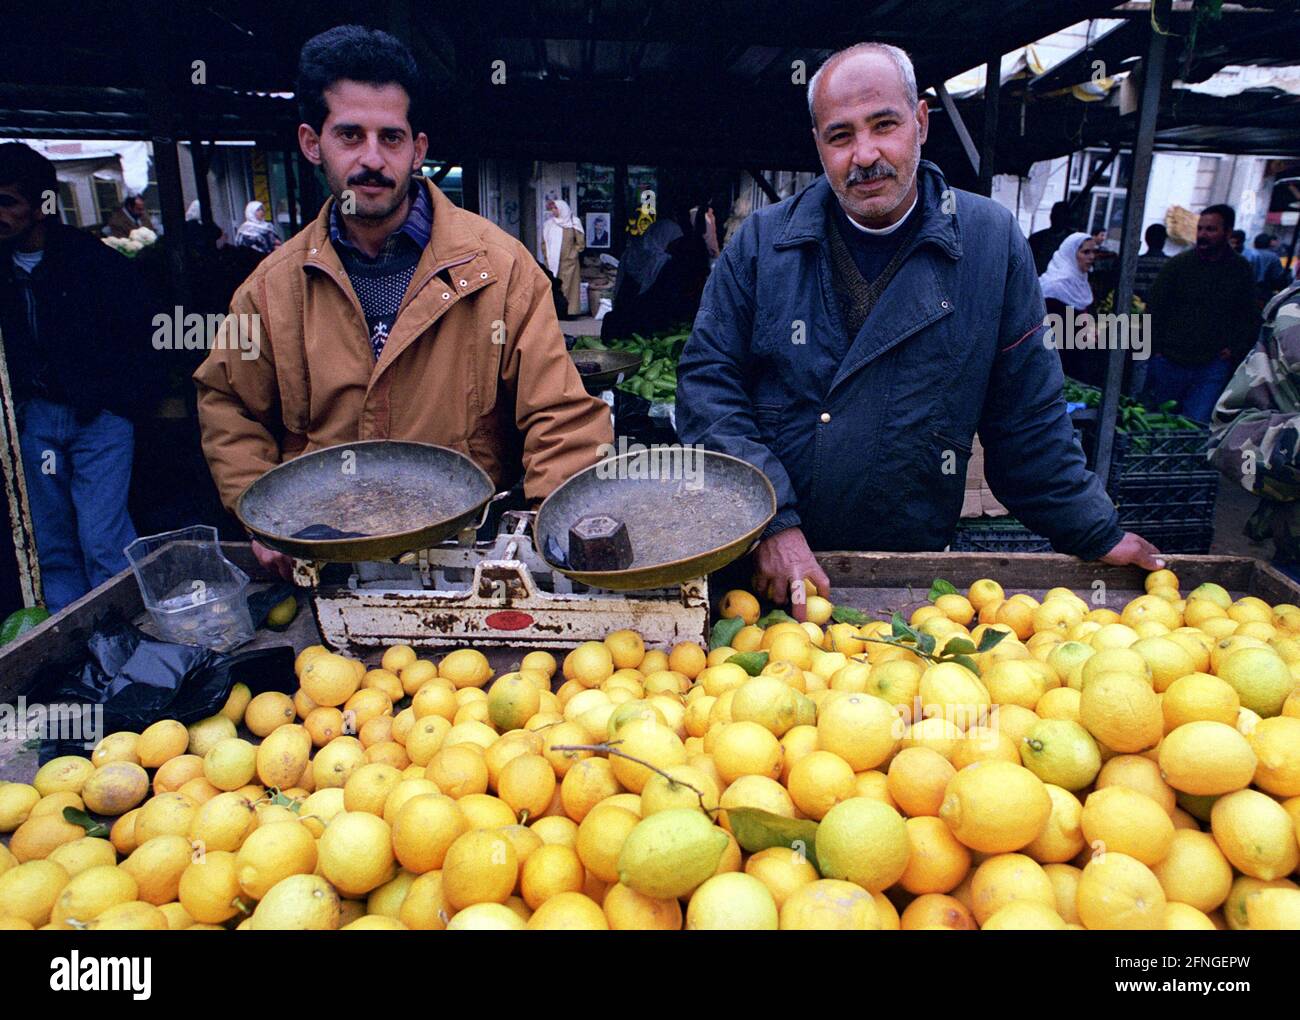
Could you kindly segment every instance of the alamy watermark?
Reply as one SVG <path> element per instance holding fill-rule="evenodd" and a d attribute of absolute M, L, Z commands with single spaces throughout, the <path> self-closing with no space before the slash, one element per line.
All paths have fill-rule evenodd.
<path fill-rule="evenodd" d="M 255 360 L 260 356 L 261 342 L 260 313 L 225 314 L 221 313 L 186 313 L 178 304 L 171 313 L 160 312 L 153 317 L 152 345 L 155 350 L 184 351 L 238 350 L 243 361 Z"/>
<path fill-rule="evenodd" d="M 86 749 L 93 749 L 104 736 L 104 706 L 76 703 L 29 705 L 25 696 L 20 696 L 15 704 L 0 704 L 0 742 L 7 741 L 53 740 L 81 742 Z"/>
<path fill-rule="evenodd" d="M 1057 350 L 1110 350 L 1114 349 L 1131 351 L 1134 361 L 1145 361 L 1151 356 L 1151 316 L 1146 313 L 1119 314 L 1078 312 L 1071 306 L 1066 306 L 1064 314 L 1050 313 L 1044 317 L 1043 346 Z"/>
<path fill-rule="evenodd" d="M 602 444 L 597 448 L 601 459 L 595 467 L 597 478 L 608 479 L 683 481 L 687 488 L 695 490 L 703 487 L 704 481 L 705 450 L 703 446 L 674 444 L 647 446 L 641 443 L 629 442 L 626 436 L 620 436 L 615 444 Z"/>

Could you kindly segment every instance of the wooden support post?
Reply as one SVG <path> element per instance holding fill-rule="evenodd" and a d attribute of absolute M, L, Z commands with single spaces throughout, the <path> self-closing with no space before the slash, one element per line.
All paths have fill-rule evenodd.
<path fill-rule="evenodd" d="M 1131 305 L 1142 219 L 1147 194 L 1156 126 L 1163 86 L 1167 35 L 1152 28 L 1150 34 L 1148 53 L 1142 65 L 1143 81 L 1140 107 L 1125 208 L 1119 271 L 1114 304 L 1115 314 L 1127 314 Z M 1101 479 L 1108 479 L 1113 453 L 1115 426 L 1127 352 L 1113 342 L 1109 353 L 1098 426 L 1098 442 L 1094 470 Z M 1156 0 L 1152 18 L 1167 24 L 1172 0 Z"/>

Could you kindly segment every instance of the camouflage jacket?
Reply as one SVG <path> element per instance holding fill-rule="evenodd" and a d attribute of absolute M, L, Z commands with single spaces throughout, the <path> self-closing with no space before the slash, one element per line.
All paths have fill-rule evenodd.
<path fill-rule="evenodd" d="M 1261 498 L 1260 506 L 1247 524 L 1246 533 L 1257 542 L 1272 537 L 1281 560 L 1300 562 L 1300 284 L 1295 284 L 1275 297 L 1265 312 L 1265 323 L 1258 341 L 1238 367 L 1214 409 L 1208 458 L 1219 471 Z"/>

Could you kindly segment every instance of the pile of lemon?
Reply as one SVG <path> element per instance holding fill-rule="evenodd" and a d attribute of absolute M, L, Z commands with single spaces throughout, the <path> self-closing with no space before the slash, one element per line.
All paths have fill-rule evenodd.
<path fill-rule="evenodd" d="M 973 659 L 980 672 L 894 643 L 889 622 L 834 622 L 832 604 L 809 587 L 808 622 L 759 624 L 759 602 L 747 591 L 728 592 L 721 613 L 744 623 L 725 647 L 649 650 L 632 630 L 578 646 L 562 660 L 534 651 L 497 678 L 483 653 L 462 648 L 433 663 L 406 646 L 389 647 L 376 668 L 313 646 L 298 655 L 296 695 L 235 689 L 221 714 L 186 727 L 175 720 L 105 737 L 89 756 L 51 760 L 30 783 L 0 784 L 0 928 L 507 929 L 1064 929 L 1300 929 L 1300 607 L 1239 598 L 1210 583 L 1181 596 L 1174 574 L 1160 570 L 1121 612 L 1092 606 L 1068 589 L 1010 596 L 987 578 L 914 611 L 910 627 L 934 638 L 936 657 L 956 638 L 978 645 L 990 628 L 1006 636 Z M 812 838 L 781 837 L 765 849 L 743 850 L 732 830 L 744 807 Z M 67 807 L 116 820 L 102 835 L 64 818 Z"/>

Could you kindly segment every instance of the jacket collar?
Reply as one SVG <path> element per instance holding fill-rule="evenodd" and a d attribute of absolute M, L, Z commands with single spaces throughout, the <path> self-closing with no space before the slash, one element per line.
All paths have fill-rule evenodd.
<path fill-rule="evenodd" d="M 427 260 L 432 266 L 442 267 L 466 260 L 483 251 L 483 245 L 464 213 L 430 181 L 422 180 L 417 183 L 426 188 L 432 209 L 432 221 L 429 240 L 421 265 Z M 318 215 L 307 230 L 305 266 L 315 266 L 330 269 L 337 273 L 343 272 L 342 264 L 330 236 L 330 224 L 335 202 L 332 197 L 326 201 Z"/>
<path fill-rule="evenodd" d="M 912 247 L 927 243 L 934 244 L 954 260 L 960 258 L 962 251 L 959 220 L 955 205 L 945 194 L 952 195 L 939 167 L 923 159 L 918 166 L 918 202 L 921 218 Z M 838 201 L 823 174 L 791 200 L 774 247 L 781 249 L 809 243 L 825 243 L 830 228 L 828 217 L 833 208 L 830 203 Z"/>

